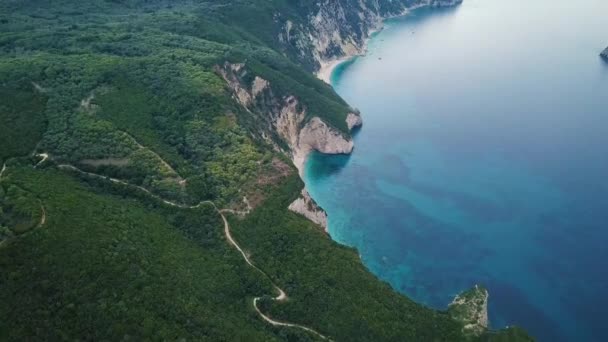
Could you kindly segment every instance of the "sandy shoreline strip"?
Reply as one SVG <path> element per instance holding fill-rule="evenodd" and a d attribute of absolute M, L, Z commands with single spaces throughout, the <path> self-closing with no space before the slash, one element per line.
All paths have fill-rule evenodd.
<path fill-rule="evenodd" d="M 331 85 L 331 76 L 336 67 L 340 66 L 339 65 L 352 59 L 355 56 L 348 56 L 322 63 L 320 69 L 315 75 L 320 79 Z"/>
<path fill-rule="evenodd" d="M 322 62 L 319 71 L 315 75 L 319 78 L 331 86 L 331 76 L 336 67 L 345 62 L 349 61 L 358 56 L 364 56 L 367 54 L 369 41 L 373 38 L 375 34 L 381 31 L 385 28 L 385 21 L 392 18 L 407 16 L 412 11 L 429 5 L 424 4 L 420 4 L 406 9 L 402 13 L 384 18 L 377 26 L 369 31 L 365 39 L 360 53 L 345 56 L 328 61 Z"/>
<path fill-rule="evenodd" d="M 361 51 L 358 53 L 344 56 L 339 58 L 324 62 L 321 62 L 320 70 L 316 73 L 316 77 L 324 81 L 331 86 L 331 77 L 335 69 L 341 64 L 349 61 L 357 57 L 366 55 L 368 51 L 368 44 L 371 38 L 377 33 L 384 29 L 384 22 L 381 22 L 377 27 L 372 29 L 368 32 L 367 37 L 364 42 Z M 408 12 L 406 12 L 401 15 L 404 15 Z"/>

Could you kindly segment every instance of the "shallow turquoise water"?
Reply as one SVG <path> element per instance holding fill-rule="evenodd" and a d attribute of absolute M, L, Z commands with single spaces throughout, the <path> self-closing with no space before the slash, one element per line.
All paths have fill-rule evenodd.
<path fill-rule="evenodd" d="M 352 156 L 312 155 L 306 165 L 305 180 L 312 195 L 329 213 L 329 232 L 335 240 L 358 248 L 367 267 L 398 290 L 420 302 L 436 308 L 445 308 L 455 294 L 480 282 L 490 289 L 490 317 L 493 328 L 516 324 L 524 327 L 541 341 L 608 341 L 608 270 L 608 66 L 597 55 L 608 43 L 608 2 L 601 0 L 467 0 L 458 9 L 420 10 L 404 18 L 388 21 L 387 28 L 371 41 L 369 54 L 337 69 L 331 79 L 338 93 L 363 113 L 364 126 L 355 138 L 356 149 Z"/>

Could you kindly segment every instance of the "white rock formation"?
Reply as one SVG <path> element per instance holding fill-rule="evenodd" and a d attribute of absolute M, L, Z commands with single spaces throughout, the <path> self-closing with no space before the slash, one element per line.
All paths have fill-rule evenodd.
<path fill-rule="evenodd" d="M 285 104 L 281 109 L 276 121 L 276 130 L 281 137 L 286 141 L 290 148 L 293 162 L 302 176 L 304 163 L 310 152 L 315 151 L 328 154 L 347 154 L 351 153 L 354 147 L 352 139 L 344 137 L 340 132 L 330 127 L 320 118 L 314 117 L 307 122 L 302 126 L 306 116 L 305 111 L 297 111 L 298 101 L 293 97 L 289 97 L 284 100 Z"/>
<path fill-rule="evenodd" d="M 364 54 L 366 50 L 366 42 L 372 33 L 382 28 L 384 19 L 402 15 L 415 8 L 426 6 L 437 7 L 458 5 L 463 0 L 420 0 L 414 1 L 392 0 L 390 6 L 384 6 L 377 1 L 363 0 L 349 2 L 330 0 L 320 0 L 315 3 L 317 9 L 308 16 L 307 21 L 296 24 L 287 17 L 281 18 L 280 13 L 275 16 L 275 20 L 283 20 L 283 29 L 279 32 L 278 41 L 284 44 L 286 49 L 295 47 L 300 53 L 295 57 L 307 62 L 315 62 L 319 65 L 345 57 L 349 57 Z"/>
<path fill-rule="evenodd" d="M 269 86 L 269 82 L 262 78 L 258 76 L 256 76 L 254 80 L 252 85 L 252 89 L 251 93 L 253 98 L 257 98 L 257 96 L 261 93 Z"/>
<path fill-rule="evenodd" d="M 356 127 L 362 126 L 362 119 L 359 113 L 354 113 L 350 112 L 352 113 L 348 113 L 346 120 L 349 130 L 351 130 L 355 128 Z"/>
<path fill-rule="evenodd" d="M 301 193 L 301 196 L 289 205 L 288 209 L 292 211 L 300 214 L 304 216 L 313 222 L 321 226 L 327 231 L 327 215 L 325 211 L 317 205 L 317 204 L 310 196 L 306 189 L 304 188 Z"/>
<path fill-rule="evenodd" d="M 298 169 L 301 177 L 303 174 L 305 161 L 309 154 L 313 151 L 329 154 L 350 154 L 355 146 L 351 138 L 329 125 L 319 117 L 308 118 L 305 106 L 301 106 L 297 98 L 293 96 L 278 98 L 272 93 L 271 83 L 258 76 L 249 84 L 244 84 L 242 80 L 246 72 L 243 64 L 233 64 L 227 63 L 222 67 L 218 66 L 216 70 L 224 79 L 232 90 L 235 100 L 243 106 L 248 112 L 260 114 L 260 122 L 265 122 L 268 126 L 259 135 L 265 137 L 275 134 L 286 143 L 289 149 L 286 153 L 290 154 L 292 161 Z M 304 189 L 301 197 L 289 206 L 290 209 L 301 214 L 325 228 L 327 224 L 327 218 L 323 209 L 319 208 Z M 346 122 L 349 129 L 361 125 L 361 116 L 357 113 L 349 113 L 346 118 Z"/>

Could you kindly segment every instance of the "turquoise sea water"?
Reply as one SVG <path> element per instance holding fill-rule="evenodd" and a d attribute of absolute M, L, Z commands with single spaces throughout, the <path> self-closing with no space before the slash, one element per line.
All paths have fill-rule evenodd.
<path fill-rule="evenodd" d="M 310 193 L 329 214 L 329 232 L 336 241 L 358 248 L 366 267 L 399 291 L 430 307 L 445 308 L 455 294 L 480 282 L 490 288 L 490 324 L 495 328 L 516 324 L 524 327 L 541 341 L 608 341 L 608 194 L 608 65 L 597 56 L 608 43 L 608 0 L 467 0 L 457 9 L 419 10 L 408 16 L 388 21 L 386 29 L 371 40 L 369 54 L 337 68 L 331 80 L 339 94 L 363 113 L 364 125 L 355 138 L 356 148 L 352 156 L 311 156 L 306 165 L 305 177 Z"/>

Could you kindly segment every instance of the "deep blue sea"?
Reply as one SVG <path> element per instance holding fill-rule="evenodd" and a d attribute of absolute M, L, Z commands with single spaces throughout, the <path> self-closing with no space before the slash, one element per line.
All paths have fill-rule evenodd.
<path fill-rule="evenodd" d="M 405 17 L 387 21 L 386 29 L 372 38 L 368 55 L 340 66 L 331 77 L 337 92 L 362 112 L 365 124 L 355 137 L 356 147 L 352 156 L 311 155 L 306 165 L 305 177 L 310 193 L 329 214 L 329 232 L 335 240 L 358 249 L 367 268 L 399 291 L 428 306 L 444 309 L 456 294 L 479 283 L 490 290 L 490 318 L 493 329 L 515 324 L 524 327 L 540 341 L 608 341 L 608 65 L 597 56 L 608 44 L 608 0 L 467 0 L 455 9 L 418 10 Z"/>

